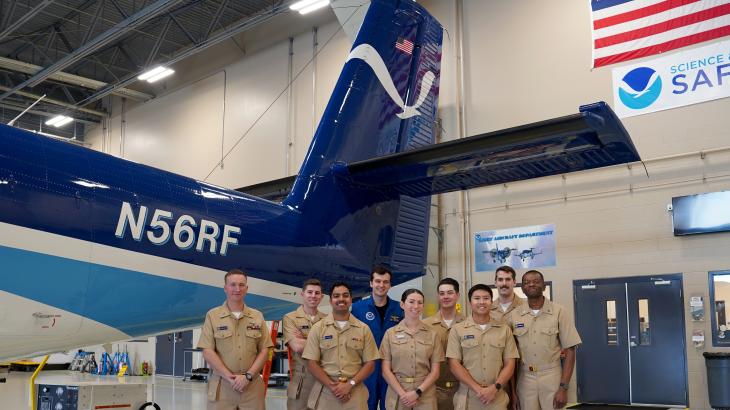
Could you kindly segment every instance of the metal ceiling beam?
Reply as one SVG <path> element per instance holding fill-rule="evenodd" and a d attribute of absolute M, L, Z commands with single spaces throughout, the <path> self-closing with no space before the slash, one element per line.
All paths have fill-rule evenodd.
<path fill-rule="evenodd" d="M 108 83 L 76 75 L 63 72 L 58 72 L 48 77 L 48 79 L 76 86 L 87 88 L 93 90 L 98 90 L 108 86 Z M 42 67 L 32 64 L 4 57 L 0 57 L 0 68 L 31 75 L 42 69 Z M 134 100 L 143 101 L 151 100 L 154 96 L 149 94 L 126 88 L 118 88 L 114 90 L 113 94 L 118 96 L 130 98 Z"/>
<path fill-rule="evenodd" d="M 15 111 L 19 113 L 25 110 L 28 107 L 7 101 L 3 101 L 5 102 L 0 102 L 0 107 Z M 32 114 L 45 117 L 54 117 L 58 115 L 57 113 L 53 113 L 44 111 L 40 111 L 31 109 L 26 112 L 28 114 Z M 100 123 L 100 121 L 91 121 L 87 119 L 74 118 L 74 121 L 81 122 L 87 124 L 91 124 L 95 125 Z"/>
<path fill-rule="evenodd" d="M 184 0 L 159 0 L 148 6 L 126 19 L 118 23 L 114 26 L 64 57 L 52 65 L 43 69 L 27 80 L 16 86 L 12 89 L 0 95 L 0 101 L 18 91 L 29 86 L 34 86 L 45 80 L 55 73 L 62 70 L 70 65 L 116 40 L 138 26 L 163 13 Z"/>
<path fill-rule="evenodd" d="M 47 97 L 43 99 L 43 102 L 63 107 L 71 110 L 78 111 L 97 116 L 102 117 L 107 116 L 104 112 L 87 108 L 80 108 L 73 104 L 63 101 L 58 100 L 51 98 Z M 37 94 L 22 91 L 18 91 L 14 94 L 24 97 L 35 100 L 39 99 L 42 96 Z M 12 88 L 0 85 L 0 91 L 7 91 Z"/>
<path fill-rule="evenodd" d="M 0 41 L 1 41 L 16 30 L 26 23 L 46 7 L 54 2 L 54 0 L 44 0 L 37 5 L 27 13 L 7 27 L 7 28 L 0 33 Z"/>
<path fill-rule="evenodd" d="M 206 49 L 242 32 L 250 29 L 269 20 L 274 17 L 280 14 L 289 12 L 289 8 L 290 2 L 285 1 L 273 7 L 267 12 L 259 14 L 251 18 L 240 21 L 239 22 L 219 31 L 206 40 L 176 54 L 169 60 L 159 63 L 163 65 L 169 66 Z M 83 106 L 99 100 L 109 94 L 113 93 L 119 88 L 124 87 L 138 80 L 136 76 L 142 72 L 128 75 L 123 79 L 100 90 L 78 103 L 77 106 Z"/>

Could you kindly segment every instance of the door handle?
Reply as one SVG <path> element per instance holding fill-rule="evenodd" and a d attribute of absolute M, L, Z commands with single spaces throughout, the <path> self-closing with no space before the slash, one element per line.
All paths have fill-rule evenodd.
<path fill-rule="evenodd" d="M 635 341 L 631 341 L 630 343 L 630 347 L 637 347 L 638 345 Z"/>

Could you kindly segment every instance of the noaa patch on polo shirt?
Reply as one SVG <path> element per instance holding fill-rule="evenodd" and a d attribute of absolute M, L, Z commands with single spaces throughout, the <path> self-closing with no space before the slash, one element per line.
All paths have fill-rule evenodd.
<path fill-rule="evenodd" d="M 367 320 L 369 320 L 371 321 L 375 319 L 375 316 L 373 312 L 367 312 L 365 316 Z"/>

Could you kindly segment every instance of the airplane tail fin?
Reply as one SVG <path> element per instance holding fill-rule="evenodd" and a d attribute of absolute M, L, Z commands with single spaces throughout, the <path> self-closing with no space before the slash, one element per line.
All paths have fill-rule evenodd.
<path fill-rule="evenodd" d="M 319 244 L 344 246 L 363 269 L 369 269 L 375 262 L 390 265 L 397 283 L 423 274 L 431 197 L 415 198 L 399 194 L 390 194 L 366 187 L 359 187 L 347 182 L 347 164 L 423 147 L 434 143 L 443 31 L 441 24 L 413 0 L 372 0 L 371 4 L 318 127 L 304 162 L 284 205 L 307 213 L 307 225 L 314 224 L 327 233 L 321 238 L 306 238 Z"/>

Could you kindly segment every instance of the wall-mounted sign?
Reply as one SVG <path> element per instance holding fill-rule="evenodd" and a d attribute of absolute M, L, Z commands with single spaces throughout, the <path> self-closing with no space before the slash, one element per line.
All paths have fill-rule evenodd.
<path fill-rule="evenodd" d="M 730 96 L 730 41 L 714 42 L 708 46 L 700 47 L 631 65 L 616 68 L 612 70 L 614 101 L 614 110 L 620 118 L 629 117 L 703 102 Z"/>
<path fill-rule="evenodd" d="M 542 225 L 476 232 L 474 236 L 474 251 L 475 271 L 481 272 L 486 271 L 492 271 L 501 265 L 508 265 L 518 269 L 526 269 L 556 265 L 555 241 L 555 224 Z"/>

